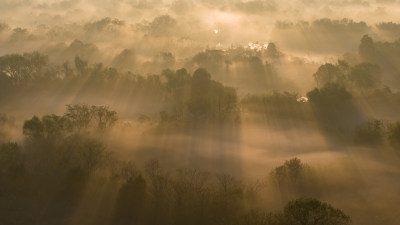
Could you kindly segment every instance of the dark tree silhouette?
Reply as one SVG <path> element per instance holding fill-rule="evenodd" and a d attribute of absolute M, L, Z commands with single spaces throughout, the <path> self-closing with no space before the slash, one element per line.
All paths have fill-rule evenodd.
<path fill-rule="evenodd" d="M 354 87 L 360 90 L 369 90 L 377 88 L 381 83 L 382 73 L 380 68 L 379 65 L 368 63 L 362 63 L 352 68 L 348 78 Z"/>
<path fill-rule="evenodd" d="M 326 203 L 321 202 L 316 199 L 310 198 L 306 198 L 304 199 L 299 199 L 288 202 L 284 208 L 283 213 L 285 224 L 296 225 L 347 225 L 351 223 L 351 218 L 340 210 L 332 207 L 332 206 Z"/>
<path fill-rule="evenodd" d="M 400 146 L 400 122 L 396 122 L 396 123 L 390 125 L 389 128 L 389 140 L 392 146 L 396 148 L 399 148 Z"/>
<path fill-rule="evenodd" d="M 358 51 L 360 56 L 363 61 L 369 62 L 373 62 L 375 61 L 377 56 L 375 46 L 372 38 L 367 35 L 364 35 L 361 40 L 361 42 L 359 46 L 359 50 Z"/>
<path fill-rule="evenodd" d="M 345 104 L 346 103 L 352 99 L 352 95 L 351 93 L 347 91 L 345 87 L 336 83 L 328 83 L 319 89 L 317 88 L 307 93 L 307 97 L 308 97 L 311 103 L 322 106 L 332 106 L 336 105 L 336 106 Z"/>

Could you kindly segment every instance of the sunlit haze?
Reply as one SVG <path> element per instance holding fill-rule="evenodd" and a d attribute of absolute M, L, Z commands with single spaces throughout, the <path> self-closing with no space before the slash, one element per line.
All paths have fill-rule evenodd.
<path fill-rule="evenodd" d="M 231 0 L 0 0 L 0 225 L 100 225 L 150 224 L 155 225 L 355 225 L 399 225 L 400 185 L 400 0 Z"/>

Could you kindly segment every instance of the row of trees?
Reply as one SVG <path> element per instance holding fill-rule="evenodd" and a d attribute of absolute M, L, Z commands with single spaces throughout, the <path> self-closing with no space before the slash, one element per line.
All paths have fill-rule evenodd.
<path fill-rule="evenodd" d="M 51 70 L 46 57 L 37 53 L 20 55 L 8 55 L 0 57 L 0 79 L 5 80 L 1 83 L 3 95 L 0 100 L 6 100 L 15 93 L 38 92 L 49 92 L 53 94 L 59 90 L 64 90 L 62 94 L 75 93 L 82 95 L 96 96 L 101 95 L 109 96 L 111 94 L 116 97 L 129 95 L 133 96 L 140 95 L 144 98 L 151 96 L 157 96 L 157 103 L 167 102 L 168 106 L 162 116 L 162 120 L 186 120 L 190 119 L 199 120 L 232 120 L 237 118 L 237 99 L 236 90 L 211 79 L 210 73 L 203 69 L 198 69 L 191 75 L 184 68 L 176 71 L 166 70 L 160 75 L 154 75 L 142 76 L 129 73 L 121 73 L 114 68 L 105 67 L 101 64 L 89 65 L 88 62 L 76 56 L 74 68 L 66 63 L 56 72 Z M 99 127 L 109 126 L 108 121 L 114 116 L 106 113 L 107 109 L 76 106 L 81 108 L 68 107 L 68 112 L 65 116 L 76 123 L 79 129 L 84 128 L 92 118 L 96 119 Z M 43 63 L 36 63 L 36 58 L 42 59 Z M 98 93 L 101 88 L 105 93 Z M 80 115 L 72 114 L 79 111 Z M 53 120 L 60 120 L 54 116 Z"/>
<path fill-rule="evenodd" d="M 5 210 L 0 213 L 2 220 L 7 223 L 26 224 L 29 220 L 41 223 L 63 224 L 73 218 L 79 223 L 86 220 L 86 216 L 78 216 L 70 213 L 82 211 L 82 215 L 93 214 L 102 219 L 95 219 L 88 223 L 105 224 L 269 224 L 283 225 L 290 224 L 313 224 L 316 220 L 323 224 L 350 224 L 350 219 L 343 212 L 315 199 L 300 199 L 288 202 L 282 213 L 267 213 L 252 207 L 261 194 L 262 187 L 270 182 L 247 184 L 228 174 L 213 174 L 194 169 L 181 169 L 173 173 L 163 169 L 157 160 L 148 162 L 142 171 L 136 168 L 133 163 L 118 158 L 105 147 L 108 131 L 116 121 L 116 113 L 105 106 L 68 105 L 64 116 L 46 115 L 41 118 L 34 117 L 23 124 L 24 143 L 6 142 L 0 144 L 0 207 L 4 208 L 8 198 L 14 198 L 12 205 L 17 207 L 11 211 Z M 312 172 L 307 165 L 295 158 L 276 168 L 270 175 L 271 184 L 281 193 L 284 201 L 310 195 L 313 189 L 309 185 Z M 96 203 L 95 199 L 103 199 L 101 203 Z"/>
<path fill-rule="evenodd" d="M 383 144 L 388 143 L 397 150 L 400 146 L 400 122 L 389 123 L 385 123 L 380 120 L 372 120 L 374 121 L 369 121 L 362 125 L 357 127 L 354 137 L 355 143 L 359 145 L 370 146 L 378 146 Z"/>
<path fill-rule="evenodd" d="M 326 83 L 323 87 L 314 89 L 310 91 L 304 96 L 300 96 L 296 93 L 284 92 L 274 92 L 271 94 L 264 94 L 248 95 L 241 100 L 241 108 L 245 111 L 264 113 L 268 118 L 278 120 L 280 124 L 284 124 L 285 121 L 290 120 L 301 123 L 312 121 L 316 122 L 322 126 L 333 127 L 340 127 L 348 129 L 363 120 L 363 115 L 353 100 L 353 94 L 347 90 L 344 86 L 336 83 Z"/>
<path fill-rule="evenodd" d="M 37 82 L 46 82 L 58 80 L 84 79 L 94 83 L 111 82 L 127 77 L 128 80 L 133 74 L 132 65 L 135 65 L 135 59 L 133 51 L 127 49 L 118 54 L 110 66 L 106 66 L 102 63 L 97 63 L 91 64 L 85 59 L 80 56 L 76 56 L 72 61 L 66 61 L 61 64 L 51 63 L 47 55 L 36 52 L 20 54 L 11 54 L 0 56 L 0 76 L 1 80 L 9 82 L 14 86 L 22 86 Z M 220 80 L 228 81 L 229 77 L 224 77 L 221 75 L 228 71 L 233 64 L 238 64 L 238 73 L 245 71 L 251 73 L 254 79 L 259 79 L 263 76 L 274 76 L 275 70 L 273 63 L 263 63 L 264 57 L 272 62 L 279 61 L 281 53 L 277 50 L 275 45 L 272 42 L 265 51 L 264 55 L 260 52 L 245 49 L 240 47 L 231 49 L 227 52 L 216 50 L 206 50 L 195 55 L 190 61 L 184 65 L 191 69 L 198 68 L 204 68 L 213 73 L 215 79 L 217 76 Z M 150 62 L 143 63 L 149 67 L 156 63 L 163 67 L 160 70 L 174 67 L 175 57 L 170 53 L 162 52 Z M 154 71 L 151 67 L 149 71 Z M 244 75 L 242 80 L 246 80 Z"/>
<path fill-rule="evenodd" d="M 0 100 L 5 101 L 14 92 L 25 92 L 48 90 L 50 95 L 59 89 L 66 93 L 78 93 L 78 98 L 90 93 L 96 96 L 112 96 L 116 98 L 123 97 L 128 100 L 141 93 L 141 97 L 154 96 L 157 104 L 163 106 L 160 115 L 162 121 L 207 121 L 238 120 L 239 116 L 238 98 L 236 90 L 212 79 L 210 74 L 202 69 L 198 69 L 191 75 L 184 68 L 176 71 L 166 70 L 160 75 L 141 76 L 130 73 L 122 73 L 114 68 L 106 67 L 101 64 L 91 65 L 86 61 L 76 56 L 73 67 L 67 63 L 56 68 L 50 66 L 46 57 L 37 53 L 19 55 L 8 55 L 0 57 L 0 79 L 6 81 L 0 83 L 2 93 Z M 365 62 L 352 67 L 344 61 L 338 61 L 336 65 L 328 63 L 320 66 L 314 76 L 319 86 L 307 94 L 312 109 L 321 118 L 328 117 L 330 121 L 337 121 L 343 119 L 345 114 L 360 115 L 362 114 L 352 100 L 354 95 L 367 95 L 381 84 L 382 73 L 378 65 Z M 255 95 L 245 97 L 242 102 L 242 106 L 256 110 L 262 109 L 272 115 L 304 118 L 303 114 L 311 112 L 308 106 L 295 101 L 299 97 L 294 94 L 284 93 L 276 93 L 271 96 L 267 95 Z M 281 55 L 274 44 L 270 44 L 266 50 L 266 57 L 278 59 Z M 261 61 L 254 58 L 259 56 L 250 55 L 243 58 L 240 51 L 233 58 L 237 61 L 248 59 L 258 65 Z M 37 87 L 29 88 L 23 87 L 22 83 L 29 84 L 36 83 Z M 50 85 L 43 87 L 44 83 L 55 81 Z M 205 54 L 218 54 L 211 51 L 206 51 Z M 42 79 L 47 80 L 44 82 L 34 82 Z M 194 57 L 201 61 L 202 56 Z M 299 113 L 295 113 L 297 109 L 301 109 Z M 100 94 L 99 89 L 105 90 Z M 47 75 L 53 76 L 51 80 Z M 229 55 L 235 55 L 233 51 Z M 335 120 L 330 119 L 336 116 Z M 261 67 L 265 69 L 261 62 Z"/>
<path fill-rule="evenodd" d="M 45 115 L 41 117 L 33 116 L 30 120 L 26 120 L 23 125 L 23 133 L 25 136 L 26 153 L 27 157 L 31 158 L 31 164 L 37 166 L 42 171 L 46 173 L 51 170 L 60 171 L 67 171 L 74 168 L 78 168 L 86 174 L 90 174 L 94 173 L 105 163 L 109 156 L 105 149 L 101 139 L 105 137 L 117 120 L 116 112 L 105 106 L 91 106 L 84 104 L 68 105 L 65 113 L 61 116 L 52 114 L 50 115 Z M 43 163 L 43 161 L 48 161 L 48 163 Z"/>
<path fill-rule="evenodd" d="M 68 82 L 83 82 L 90 84 L 97 85 L 107 83 L 108 85 L 119 81 L 133 83 L 139 83 L 146 79 L 145 77 L 128 72 L 122 72 L 115 68 L 105 66 L 101 63 L 91 64 L 86 60 L 78 56 L 76 56 L 72 64 L 68 61 L 61 65 L 51 64 L 47 56 L 37 52 L 33 52 L 31 53 L 4 55 L 0 57 L 0 78 L 3 87 L 11 86 L 14 88 L 22 88 L 27 86 L 48 84 L 49 83 L 56 84 L 61 81 Z"/>
<path fill-rule="evenodd" d="M 118 86 L 115 90 L 127 90 L 131 93 L 137 90 L 149 90 L 158 93 L 163 91 L 162 80 L 160 76 L 151 74 L 139 75 L 137 70 L 131 68 L 136 66 L 133 50 L 123 50 L 109 66 L 102 63 L 90 64 L 85 57 L 77 56 L 72 60 L 59 64 L 51 63 L 47 56 L 37 52 L 21 54 L 4 55 L 0 57 L 0 74 L 1 86 L 5 95 L 16 92 L 19 88 L 27 92 L 27 87 L 35 90 L 51 89 L 55 86 L 61 86 L 67 91 L 76 87 L 82 87 L 83 91 L 90 89 L 92 93 L 100 87 L 108 88 Z M 218 50 L 208 50 L 198 53 L 185 63 L 185 67 L 192 71 L 198 68 L 203 68 L 212 73 L 215 80 L 241 86 L 247 89 L 255 88 L 259 90 L 270 88 L 277 84 L 278 80 L 276 64 L 278 64 L 281 54 L 273 43 L 261 52 L 241 47 L 236 47 L 225 52 Z M 170 53 L 161 53 L 154 60 L 142 64 L 150 68 L 144 71 L 158 72 L 164 69 L 174 67 L 175 57 Z M 158 66 L 154 66 L 155 61 L 160 61 Z"/>
<path fill-rule="evenodd" d="M 297 93 L 287 92 L 274 92 L 270 94 L 258 94 L 248 95 L 241 99 L 240 104 L 240 108 L 245 114 L 250 113 L 260 113 L 265 116 L 270 120 L 279 125 L 284 127 L 285 123 L 290 122 L 296 122 L 300 123 L 312 120 L 312 110 L 309 103 L 307 98 L 299 96 Z M 280 123 L 276 123 L 277 120 Z"/>
<path fill-rule="evenodd" d="M 17 54 L 0 56 L 0 79 L 5 81 L 9 80 L 14 85 L 20 85 L 31 82 L 35 80 L 46 81 L 69 78 L 70 79 L 79 77 L 87 81 L 98 83 L 119 80 L 123 77 L 132 77 L 133 73 L 122 73 L 119 69 L 105 66 L 101 63 L 90 65 L 88 62 L 77 56 L 72 64 L 66 62 L 62 65 L 53 65 L 49 63 L 48 57 L 36 52 L 21 55 Z M 276 69 L 273 65 L 277 65 L 282 55 L 277 49 L 275 44 L 269 43 L 267 48 L 260 52 L 242 48 L 236 48 L 225 51 L 215 50 L 208 50 L 201 52 L 194 56 L 191 62 L 186 65 L 191 68 L 196 67 L 205 68 L 220 80 L 232 82 L 231 77 L 236 75 L 227 72 L 228 77 L 217 77 L 229 70 L 234 65 L 236 73 L 240 73 L 239 80 L 242 86 L 257 79 L 257 82 L 267 86 L 276 81 Z M 387 64 L 382 58 L 389 58 L 395 61 L 399 58 L 391 49 L 398 49 L 397 43 L 374 43 L 370 37 L 364 36 L 361 40 L 359 50 L 359 54 L 363 62 L 355 66 L 351 66 L 344 61 L 340 61 L 336 64 L 327 63 L 321 66 L 314 75 L 318 87 L 322 87 L 325 83 L 334 82 L 339 83 L 352 89 L 365 90 L 369 90 L 378 87 L 382 81 L 382 70 L 388 74 L 394 74 L 396 69 L 395 63 Z M 118 61 L 130 60 L 131 52 L 127 49 Z M 164 58 L 174 58 L 170 54 L 166 53 L 161 55 Z M 243 76 L 244 73 L 250 74 L 250 76 Z M 267 63 L 262 62 L 266 59 Z M 164 66 L 168 67 L 168 63 Z"/>
<path fill-rule="evenodd" d="M 17 207 L 11 211 L 8 209 L 0 213 L 2 220 L 7 223 L 22 224 L 32 221 L 39 223 L 63 224 L 67 221 L 73 221 L 77 223 L 100 224 L 259 224 L 285 225 L 294 224 L 325 224 L 346 225 L 351 223 L 350 217 L 338 209 L 312 198 L 302 198 L 288 202 L 281 213 L 268 213 L 253 207 L 253 201 L 261 195 L 260 188 L 245 183 L 228 174 L 212 174 L 194 169 L 181 169 L 172 174 L 161 167 L 158 161 L 151 161 L 145 164 L 143 172 L 136 168 L 132 163 L 105 156 L 107 152 L 100 140 L 76 139 L 68 139 L 64 144 L 67 150 L 71 152 L 69 156 L 52 148 L 43 148 L 47 145 L 36 146 L 21 146 L 16 143 L 4 143 L 0 149 L 0 207 L 4 208 L 8 198 L 14 198 L 12 205 Z M 290 199 L 306 195 L 302 185 L 308 182 L 306 177 L 309 172 L 308 166 L 293 158 L 274 170 L 270 176 L 277 188 L 284 194 L 290 189 L 295 195 L 286 197 Z M 78 164 L 71 164 L 72 159 L 79 159 Z M 86 215 L 94 215 L 90 221 Z M 96 203 L 96 199 L 101 199 L 100 204 Z M 37 154 L 47 154 L 45 158 Z"/>
<path fill-rule="evenodd" d="M 14 86 L 19 86 L 25 83 L 30 82 L 34 80 L 38 80 L 47 79 L 50 75 L 47 67 L 49 64 L 47 56 L 42 55 L 37 52 L 31 53 L 26 53 L 22 55 L 17 54 L 7 55 L 0 57 L 0 75 L 3 82 L 8 79 Z"/>
<path fill-rule="evenodd" d="M 388 122 L 384 123 L 380 120 L 371 120 L 364 113 L 356 102 L 360 100 L 372 103 L 371 107 L 391 102 L 395 104 L 398 99 L 397 94 L 385 89 L 380 90 L 376 90 L 370 94 L 362 97 L 349 91 L 345 86 L 337 83 L 326 83 L 323 87 L 314 89 L 306 94 L 307 97 L 300 97 L 297 93 L 282 92 L 275 92 L 271 94 L 251 95 L 245 96 L 240 102 L 241 109 L 245 112 L 262 113 L 269 119 L 281 121 L 277 124 L 284 127 L 285 122 L 291 119 L 303 123 L 310 121 L 316 121 L 323 131 L 328 131 L 327 135 L 339 134 L 348 141 L 353 142 L 358 145 L 371 146 L 378 146 L 389 145 L 396 149 L 398 148 L 400 141 L 399 129 L 400 125 L 396 122 Z M 389 104 L 387 108 L 381 110 L 392 110 L 397 107 Z"/>
<path fill-rule="evenodd" d="M 45 115 L 40 120 L 37 116 L 33 116 L 32 119 L 25 121 L 23 127 L 23 133 L 29 137 L 36 139 L 51 139 L 56 140 L 60 138 L 64 138 L 72 134 L 90 131 L 105 131 L 111 128 L 117 120 L 116 112 L 110 109 L 106 106 L 96 106 L 94 105 L 90 106 L 86 104 L 78 104 L 74 105 L 66 105 L 67 110 L 63 116 L 53 115 Z"/>

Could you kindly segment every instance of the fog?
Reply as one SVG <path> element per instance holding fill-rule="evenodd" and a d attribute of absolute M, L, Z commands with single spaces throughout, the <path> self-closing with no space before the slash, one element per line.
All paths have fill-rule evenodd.
<path fill-rule="evenodd" d="M 400 203 L 400 56 L 400 2 L 396 0 L 299 0 L 288 2 L 269 0 L 128 0 L 116 1 L 106 0 L 1 0 L 0 5 L 0 224 L 58 224 L 63 225 L 88 224 L 209 224 L 266 225 L 311 224 L 348 225 L 397 224 L 400 219 L 397 207 Z"/>

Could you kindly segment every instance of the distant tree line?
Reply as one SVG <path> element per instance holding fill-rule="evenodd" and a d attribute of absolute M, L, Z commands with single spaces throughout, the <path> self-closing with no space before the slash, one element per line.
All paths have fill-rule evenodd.
<path fill-rule="evenodd" d="M 198 69 L 191 75 L 184 68 L 176 71 L 166 70 L 160 75 L 151 75 L 143 76 L 130 73 L 122 73 L 111 67 L 105 67 L 101 64 L 90 65 L 79 57 L 75 57 L 74 68 L 67 62 L 61 66 L 55 66 L 48 64 L 48 58 L 36 52 L 22 55 L 8 55 L 0 57 L 0 77 L 3 95 L 0 100 L 6 101 L 7 97 L 12 96 L 16 93 L 37 92 L 49 92 L 53 94 L 59 88 L 66 90 L 61 94 L 78 92 L 80 94 L 91 93 L 95 96 L 111 94 L 115 96 L 142 94 L 146 97 L 154 96 L 158 99 L 157 103 L 166 102 L 170 105 L 161 114 L 161 120 L 187 120 L 234 121 L 238 118 L 237 97 L 236 90 L 211 79 L 211 75 L 205 69 Z M 108 126 L 102 120 L 108 116 L 98 109 L 95 115 L 100 122 L 101 126 Z M 99 93 L 100 88 L 105 91 Z"/>
<path fill-rule="evenodd" d="M 288 118 L 299 121 L 312 119 L 310 115 L 316 115 L 318 121 L 327 126 L 338 126 L 342 128 L 354 127 L 366 121 L 367 116 L 356 102 L 361 99 L 372 105 L 380 105 L 373 110 L 385 109 L 385 113 L 397 108 L 391 104 L 386 104 L 388 98 L 393 103 L 400 99 L 399 95 L 390 91 L 383 93 L 387 87 L 382 86 L 387 73 L 386 66 L 378 60 L 377 52 L 382 52 L 385 45 L 374 43 L 370 37 L 364 36 L 361 40 L 359 52 L 360 57 L 363 61 L 353 65 L 343 60 L 339 60 L 336 64 L 328 63 L 321 65 L 313 75 L 317 87 L 309 92 L 304 96 L 300 96 L 293 92 L 266 92 L 275 81 L 276 69 L 273 65 L 278 65 L 283 55 L 273 43 L 269 43 L 267 48 L 257 51 L 241 48 L 233 48 L 226 52 L 215 50 L 207 50 L 198 54 L 193 57 L 194 66 L 204 67 L 216 73 L 234 63 L 237 70 L 243 66 L 242 76 L 262 86 L 264 94 L 249 94 L 239 100 L 237 90 L 211 78 L 211 74 L 206 69 L 197 69 L 191 75 L 186 69 L 172 70 L 166 69 L 159 75 L 152 74 L 144 75 L 135 74 L 130 72 L 122 72 L 116 68 L 105 66 L 101 63 L 90 64 L 79 56 L 75 57 L 74 62 L 66 62 L 61 65 L 55 65 L 49 62 L 48 57 L 36 52 L 30 53 L 0 56 L 0 102 L 9 103 L 13 98 L 18 99 L 25 95 L 32 96 L 36 94 L 62 96 L 75 94 L 77 98 L 86 97 L 116 99 L 124 99 L 129 106 L 135 104 L 135 100 L 144 98 L 148 101 L 158 105 L 157 118 L 153 115 L 142 115 L 151 120 L 158 120 L 163 122 L 224 121 L 240 121 L 240 111 L 263 111 L 267 116 L 279 119 Z M 307 97 L 309 102 L 296 101 L 301 97 Z M 165 54 L 161 57 L 172 58 L 170 54 Z M 368 59 L 369 55 L 373 55 L 376 60 Z M 244 76 L 245 72 L 250 72 L 250 76 Z M 268 59 L 265 63 L 261 59 Z M 232 79 L 231 75 L 226 78 Z"/>

